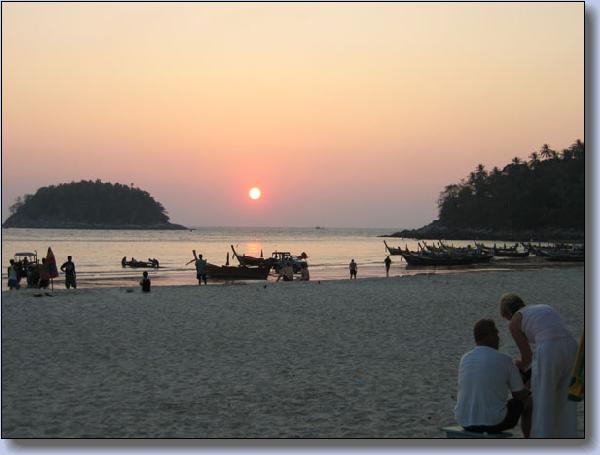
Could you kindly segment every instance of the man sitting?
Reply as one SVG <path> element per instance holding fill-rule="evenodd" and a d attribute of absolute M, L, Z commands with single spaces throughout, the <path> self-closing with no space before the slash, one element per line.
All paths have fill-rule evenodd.
<path fill-rule="evenodd" d="M 458 423 L 468 431 L 479 432 L 498 433 L 515 427 L 521 417 L 522 430 L 525 437 L 529 438 L 531 409 L 529 396 L 530 392 L 525 388 L 519 371 L 509 355 L 498 352 L 499 342 L 498 331 L 493 320 L 489 319 L 481 319 L 474 325 L 474 336 L 477 347 L 462 356 L 459 368 L 458 391 L 457 403 L 455 407 L 455 416 Z M 507 401 L 509 390 L 514 397 Z"/>

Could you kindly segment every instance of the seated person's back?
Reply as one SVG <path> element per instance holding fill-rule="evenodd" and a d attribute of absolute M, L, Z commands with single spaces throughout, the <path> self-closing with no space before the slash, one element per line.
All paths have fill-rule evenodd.
<path fill-rule="evenodd" d="M 477 322 L 474 330 L 477 346 L 462 357 L 460 362 L 459 371 L 457 403 L 455 407 L 455 416 L 458 423 L 468 430 L 496 432 L 503 431 L 516 425 L 524 407 L 522 400 L 528 396 L 528 392 L 524 388 L 523 382 L 519 371 L 509 356 L 497 351 L 499 343 L 498 332 L 493 321 L 484 319 Z M 514 399 L 508 400 L 509 392 L 513 392 Z"/>

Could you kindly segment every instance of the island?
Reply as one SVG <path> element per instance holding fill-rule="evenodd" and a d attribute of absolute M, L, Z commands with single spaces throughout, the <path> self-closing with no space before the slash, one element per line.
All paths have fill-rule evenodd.
<path fill-rule="evenodd" d="M 428 239 L 470 240 L 551 241 L 583 241 L 585 237 L 585 145 L 578 139 L 569 147 L 559 152 L 544 144 L 539 151 L 531 153 L 527 161 L 516 157 L 502 169 L 495 167 L 489 172 L 481 163 L 460 183 L 447 185 L 439 196 L 438 203 L 439 214 L 438 219 L 418 229 L 406 229 L 383 237 Z"/>
<path fill-rule="evenodd" d="M 101 180 L 89 181 L 83 180 L 79 182 L 63 183 L 40 188 L 33 195 L 29 194 L 18 198 L 10 208 L 11 214 L 2 225 L 3 228 L 42 228 L 65 229 L 141 229 L 164 230 L 187 230 L 185 226 L 171 223 L 163 205 L 152 197 L 148 192 L 136 187 L 117 183 L 102 182 Z"/>

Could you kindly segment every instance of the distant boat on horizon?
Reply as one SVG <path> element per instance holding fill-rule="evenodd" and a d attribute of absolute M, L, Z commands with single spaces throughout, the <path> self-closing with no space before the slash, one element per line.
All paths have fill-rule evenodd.
<path fill-rule="evenodd" d="M 315 226 L 315 229 L 325 229 L 325 227 L 319 226 Z"/>

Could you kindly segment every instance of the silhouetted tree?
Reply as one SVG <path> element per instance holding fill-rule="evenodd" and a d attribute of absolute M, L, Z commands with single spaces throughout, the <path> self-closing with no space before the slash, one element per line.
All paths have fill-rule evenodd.
<path fill-rule="evenodd" d="M 478 228 L 497 229 L 501 228 L 534 230 L 544 227 L 574 228 L 583 230 L 585 222 L 585 147 L 583 142 L 578 140 L 560 154 L 562 159 L 557 159 L 558 154 L 546 144 L 541 148 L 539 155 L 545 157 L 545 161 L 539 161 L 536 151 L 530 155 L 531 162 L 527 165 L 517 156 L 502 170 L 495 166 L 489 174 L 481 164 L 464 180 L 459 183 L 446 186 L 438 198 L 439 218 L 441 225 L 463 228 Z"/>

